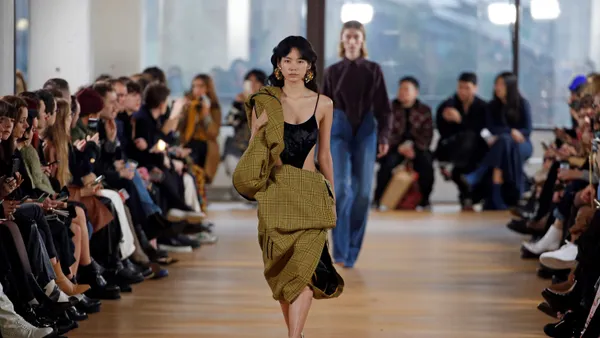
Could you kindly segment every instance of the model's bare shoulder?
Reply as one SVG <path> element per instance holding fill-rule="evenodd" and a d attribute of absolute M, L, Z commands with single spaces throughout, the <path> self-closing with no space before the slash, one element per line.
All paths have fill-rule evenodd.
<path fill-rule="evenodd" d="M 325 109 L 329 110 L 333 106 L 333 102 L 332 99 L 325 95 L 321 94 L 320 95 L 320 96 L 318 104 L 318 109 Z"/>

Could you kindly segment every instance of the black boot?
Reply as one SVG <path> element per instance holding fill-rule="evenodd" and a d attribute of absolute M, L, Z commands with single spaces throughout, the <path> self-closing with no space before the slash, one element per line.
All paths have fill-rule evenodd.
<path fill-rule="evenodd" d="M 91 289 L 86 292 L 87 296 L 93 299 L 104 299 L 111 300 L 120 299 L 120 288 L 115 285 L 108 284 L 102 274 L 106 270 L 92 259 L 92 263 L 86 266 L 80 266 L 78 274 L 78 280 L 82 283 L 90 285 Z"/>
<path fill-rule="evenodd" d="M 101 302 L 100 300 L 92 299 L 88 297 L 85 294 L 77 297 L 79 300 L 78 304 L 76 305 L 77 309 L 88 314 L 91 314 L 99 312 L 101 307 Z"/>
<path fill-rule="evenodd" d="M 575 309 L 579 307 L 579 303 L 581 299 L 581 288 L 577 282 L 576 283 L 571 291 L 566 293 L 558 293 L 551 290 L 547 288 L 542 291 L 542 296 L 550 306 L 553 309 L 557 312 L 565 313 L 569 310 Z"/>
<path fill-rule="evenodd" d="M 584 321 L 581 316 L 574 312 L 569 311 L 564 315 L 562 320 L 556 323 L 547 324 L 544 328 L 544 331 L 547 336 L 557 338 L 564 338 L 579 337 L 581 333 L 583 327 Z"/>

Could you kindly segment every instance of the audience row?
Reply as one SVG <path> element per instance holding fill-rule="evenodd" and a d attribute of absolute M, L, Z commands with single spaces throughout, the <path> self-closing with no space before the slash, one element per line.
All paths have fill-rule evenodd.
<path fill-rule="evenodd" d="M 101 310 L 101 300 L 119 299 L 122 293 L 132 292 L 132 285 L 148 280 L 168 277 L 166 266 L 178 262 L 168 253 L 186 251 L 217 242 L 212 223 L 207 221 L 205 185 L 213 179 L 220 159 L 216 141 L 221 123 L 220 107 L 210 78 L 203 75 L 196 76 L 188 96 L 169 103 L 170 91 L 161 70 L 155 67 L 129 77 L 102 76 L 95 82 L 71 95 L 71 89 L 65 80 L 57 78 L 48 80 L 41 90 L 27 91 L 25 86 L 15 95 L 0 96 L 0 336 L 5 337 L 55 337 L 76 329 L 78 322 Z"/>
<path fill-rule="evenodd" d="M 600 175 L 598 170 L 599 160 L 596 154 L 600 140 L 600 107 L 597 102 L 600 97 L 600 76 L 593 74 L 587 77 L 582 75 L 575 78 L 569 88 L 571 92 L 568 104 L 573 123 L 572 129 L 555 128 L 555 140 L 544 145 L 545 150 L 543 167 L 532 177 L 529 191 L 523 197 L 520 203 L 511 210 L 514 217 L 508 224 L 508 228 L 518 233 L 531 236 L 531 240 L 523 242 L 521 250 L 523 259 L 539 259 L 539 267 L 537 273 L 540 277 L 553 280 L 551 285 L 542 291 L 543 302 L 539 304 L 538 309 L 559 321 L 545 326 L 544 331 L 549 337 L 580 338 L 596 338 L 600 336 L 600 311 L 596 310 L 600 300 L 599 286 L 600 270 L 597 260 L 600 255 L 600 221 L 598 179 Z"/>

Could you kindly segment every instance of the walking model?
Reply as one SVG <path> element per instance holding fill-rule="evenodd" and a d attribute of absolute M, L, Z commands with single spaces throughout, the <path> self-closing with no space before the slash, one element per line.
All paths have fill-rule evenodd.
<path fill-rule="evenodd" d="M 376 158 L 386 155 L 389 149 L 388 139 L 393 118 L 382 72 L 378 64 L 365 59 L 367 53 L 365 45 L 366 33 L 363 25 L 357 21 L 349 21 L 343 25 L 339 50 L 339 56 L 344 59 L 329 67 L 325 72 L 323 93 L 332 97 L 334 102 L 333 123 L 331 133 L 331 148 L 335 177 L 335 194 L 337 198 L 337 225 L 333 232 L 333 255 L 335 263 L 351 269 L 357 260 L 362 244 L 369 211 Z"/>
<path fill-rule="evenodd" d="M 342 293 L 344 282 L 333 266 L 327 246 L 327 232 L 336 225 L 335 198 L 331 186 L 333 179 L 333 165 L 329 146 L 333 104 L 330 98 L 319 94 L 316 82 L 316 54 L 307 40 L 298 36 L 290 36 L 283 40 L 273 51 L 271 62 L 274 68 L 273 74 L 269 77 L 269 85 L 250 97 L 245 106 L 251 130 L 251 136 L 248 148 L 240 159 L 233 176 L 234 187 L 244 198 L 258 201 L 258 237 L 263 256 L 265 277 L 272 291 L 274 299 L 280 302 L 289 335 L 294 338 L 302 337 L 302 332 L 312 300 L 337 297 Z M 317 172 L 314 157 L 316 141 L 319 141 L 318 158 L 321 173 Z"/>

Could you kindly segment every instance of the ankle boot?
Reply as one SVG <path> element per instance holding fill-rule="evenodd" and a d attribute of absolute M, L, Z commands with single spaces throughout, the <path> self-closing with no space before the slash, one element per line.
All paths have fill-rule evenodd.
<path fill-rule="evenodd" d="M 529 254 L 534 257 L 540 255 L 545 252 L 557 250 L 562 242 L 562 231 L 553 225 L 548 230 L 544 236 L 538 241 L 534 243 L 526 242 L 522 244 L 523 251 Z"/>
<path fill-rule="evenodd" d="M 121 289 L 117 286 L 108 284 L 102 274 L 105 272 L 105 269 L 96 262 L 93 259 L 90 265 L 79 267 L 79 280 L 91 285 L 91 289 L 86 292 L 87 296 L 93 299 L 110 299 L 108 300 L 120 299 Z"/>
<path fill-rule="evenodd" d="M 2 286 L 0 283 L 0 335 L 4 338 L 39 338 L 56 337 L 56 332 L 51 328 L 36 328 L 15 312 L 12 302 L 8 298 L 2 291 Z"/>
<path fill-rule="evenodd" d="M 60 262 L 55 263 L 57 264 L 53 264 L 53 268 L 57 277 L 56 278 L 56 283 L 60 289 L 68 295 L 72 296 L 84 293 L 90 289 L 90 285 L 86 285 L 84 284 L 80 285 L 76 285 L 71 282 L 64 274 L 61 268 Z"/>

